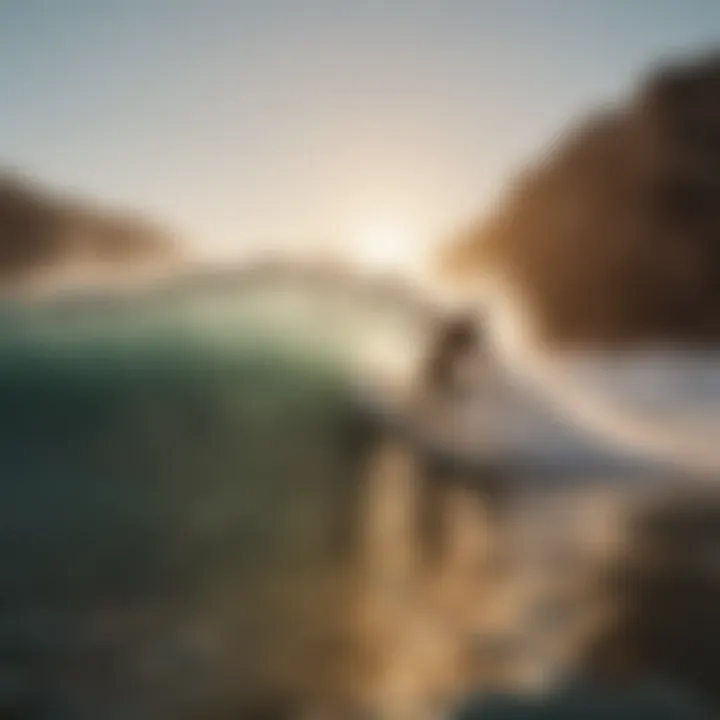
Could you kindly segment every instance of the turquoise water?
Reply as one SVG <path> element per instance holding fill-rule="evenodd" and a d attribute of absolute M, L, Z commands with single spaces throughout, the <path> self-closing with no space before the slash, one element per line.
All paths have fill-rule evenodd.
<path fill-rule="evenodd" d="M 292 556 L 312 552 L 306 542 L 288 542 L 284 527 L 323 526 L 344 458 L 339 457 L 346 429 L 355 419 L 354 397 L 361 347 L 379 336 L 402 342 L 402 317 L 385 317 L 357 302 L 302 289 L 264 288 L 237 292 L 190 285 L 180 290 L 121 296 L 88 296 L 0 307 L 0 559 L 8 570 L 0 578 L 0 592 L 36 597 L 54 594 L 84 598 L 92 587 L 110 594 L 138 582 L 166 586 L 212 567 L 262 565 L 276 546 Z M 317 544 L 320 529 L 305 532 Z"/>
<path fill-rule="evenodd" d="M 338 664 L 321 660 L 335 629 L 348 624 L 355 584 L 346 589 L 336 566 L 333 541 L 343 484 L 349 477 L 348 442 L 357 428 L 356 381 L 369 358 L 361 352 L 369 345 L 390 352 L 412 344 L 420 335 L 402 313 L 384 315 L 358 302 L 330 302 L 323 294 L 269 291 L 233 294 L 191 288 L 181 293 L 122 298 L 90 298 L 0 307 L 0 632 L 0 682 L 8 671 L 28 674 L 32 688 L 71 718 L 110 717 L 121 706 L 129 718 L 212 718 L 211 707 L 240 717 L 247 698 L 312 687 L 331 694 Z M 472 706 L 466 717 L 592 717 L 639 717 L 634 710 L 658 706 L 625 698 L 562 694 L 550 703 L 525 705 L 516 698 Z M 420 599 L 413 595 L 406 610 L 408 615 Z"/>
<path fill-rule="evenodd" d="M 77 640 L 132 646 L 118 652 L 117 674 L 129 673 L 139 663 L 135 655 L 154 643 L 171 643 L 192 623 L 211 624 L 221 640 L 212 657 L 195 661 L 207 673 L 226 672 L 229 687 L 244 688 L 255 676 L 233 665 L 261 651 L 288 654 L 278 635 L 288 635 L 296 617 L 266 600 L 272 583 L 295 592 L 313 584 L 328 552 L 328 529 L 333 522 L 335 492 L 345 473 L 345 433 L 355 417 L 349 376 L 321 346 L 301 342 L 280 324 L 261 324 L 228 312 L 223 323 L 211 324 L 188 303 L 184 306 L 96 306 L 4 308 L 0 321 L 0 669 L 20 653 L 43 666 L 51 662 L 51 677 L 73 662 L 71 649 Z M 98 631 L 95 624 L 108 615 L 115 618 L 115 630 Z M 254 674 L 271 672 L 256 656 Z M 137 630 L 138 617 L 149 617 L 149 626 Z M 243 626 L 258 626 L 251 640 Z"/>
<path fill-rule="evenodd" d="M 303 653 L 297 634 L 331 622 L 344 608 L 324 602 L 322 584 L 333 568 L 330 534 L 336 523 L 336 497 L 347 474 L 346 440 L 356 418 L 352 375 L 328 342 L 312 342 L 280 313 L 262 315 L 244 300 L 208 299 L 204 292 L 167 300 L 64 301 L 0 309 L 0 619 L 0 667 L 37 677 L 39 670 L 52 689 L 28 680 L 38 696 L 47 695 L 72 718 L 75 700 L 110 681 L 115 691 L 95 690 L 93 717 L 109 717 L 110 708 L 129 703 L 131 717 L 139 717 L 152 702 L 152 717 L 178 717 L 176 704 L 236 704 L 262 686 L 282 691 L 296 680 L 278 667 Z M 143 670 L 146 656 L 168 656 L 162 669 Z M 183 652 L 174 649 L 189 632 L 195 638 Z"/>

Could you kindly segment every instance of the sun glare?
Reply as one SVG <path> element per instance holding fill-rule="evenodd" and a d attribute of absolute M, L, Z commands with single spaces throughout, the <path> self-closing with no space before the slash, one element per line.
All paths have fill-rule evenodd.
<path fill-rule="evenodd" d="M 409 231 L 388 225 L 378 225 L 365 228 L 358 232 L 352 240 L 351 252 L 360 263 L 373 269 L 384 270 L 407 269 L 414 262 L 416 255 L 420 253 L 418 238 Z"/>

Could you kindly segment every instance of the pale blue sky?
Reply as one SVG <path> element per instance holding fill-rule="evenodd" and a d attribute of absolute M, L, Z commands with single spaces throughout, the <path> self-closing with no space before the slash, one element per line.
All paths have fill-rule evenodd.
<path fill-rule="evenodd" d="M 419 235 L 434 235 L 484 208 L 511 173 L 579 112 L 617 97 L 661 54 L 705 49 L 720 38 L 720 0 L 0 0 L 0 161 L 38 175 L 41 179 L 116 203 L 144 209 L 184 231 L 201 249 L 234 251 L 264 241 L 347 240 L 364 224 L 393 224 Z"/>

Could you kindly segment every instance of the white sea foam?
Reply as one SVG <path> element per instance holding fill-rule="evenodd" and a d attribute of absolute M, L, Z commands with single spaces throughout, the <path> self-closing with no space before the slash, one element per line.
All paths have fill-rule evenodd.
<path fill-rule="evenodd" d="M 520 303 L 511 299 L 509 293 L 496 292 L 487 306 L 492 347 L 496 351 L 503 367 L 518 384 L 564 414 L 568 420 L 592 435 L 601 443 L 608 443 L 620 449 L 682 466 L 688 470 L 711 473 L 720 470 L 720 349 L 695 350 L 679 347 L 640 347 L 630 351 L 606 352 L 551 351 L 537 341 Z"/>

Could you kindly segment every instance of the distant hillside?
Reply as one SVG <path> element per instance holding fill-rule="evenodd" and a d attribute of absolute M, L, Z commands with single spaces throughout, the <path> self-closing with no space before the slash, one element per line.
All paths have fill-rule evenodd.
<path fill-rule="evenodd" d="M 534 315 L 545 338 L 555 342 L 611 344 L 642 341 L 657 342 L 720 341 L 720 54 L 661 67 L 643 82 L 627 102 L 594 116 L 565 134 L 509 190 L 492 216 L 474 227 L 451 248 L 446 262 L 452 278 L 475 282 L 488 273 L 506 279 L 521 294 Z"/>
<path fill-rule="evenodd" d="M 11 174 L 0 175 L 0 283 L 9 285 L 53 281 L 62 275 L 101 273 L 105 275 L 168 261 L 179 256 L 179 249 L 171 233 L 140 217 L 104 208 L 50 191 L 40 185 Z"/>

